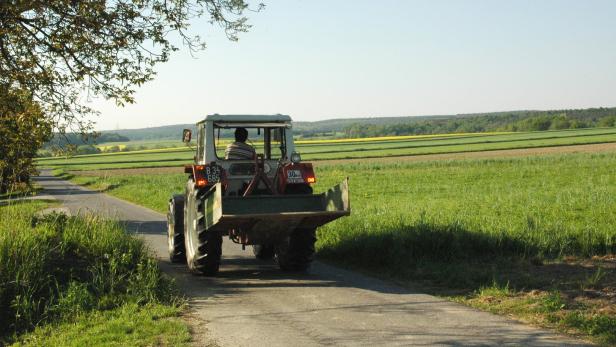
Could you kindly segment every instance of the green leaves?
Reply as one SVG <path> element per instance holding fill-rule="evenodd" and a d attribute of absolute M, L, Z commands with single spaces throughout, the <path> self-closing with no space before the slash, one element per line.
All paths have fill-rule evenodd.
<path fill-rule="evenodd" d="M 206 47 L 200 37 L 187 32 L 194 18 L 205 17 L 222 28 L 230 40 L 237 40 L 237 34 L 250 28 L 242 14 L 248 8 L 244 0 L 140 0 L 136 1 L 120 0 L 111 1 L 97 0 L 58 0 L 44 1 L 4 2 L 0 5 L 0 86 L 27 90 L 58 129 L 88 130 L 92 126 L 83 116 L 96 112 L 82 103 L 84 97 L 94 95 L 113 100 L 120 106 L 134 102 L 134 88 L 153 79 L 155 75 L 155 65 L 168 60 L 169 54 L 178 49 L 170 42 L 175 34 L 191 50 L 199 50 Z"/>
<path fill-rule="evenodd" d="M 36 172 L 32 159 L 41 145 L 51 137 L 51 123 L 44 116 L 38 103 L 32 101 L 31 95 L 27 90 L 5 87 L 0 84 L 0 194 L 18 189 L 27 184 L 31 175 Z"/>
<path fill-rule="evenodd" d="M 153 79 L 156 65 L 167 61 L 171 52 L 178 50 L 169 40 L 175 33 L 191 51 L 205 48 L 204 43 L 199 37 L 186 32 L 192 20 L 204 16 L 224 29 L 230 40 L 237 40 L 237 33 L 246 31 L 249 27 L 242 15 L 247 6 L 244 0 L 110 0 L 52 0 L 48 1 L 35 0 L 31 1 L 5 1 L 0 4 L 0 95 L 0 143 L 0 191 L 5 192 L 12 183 L 26 181 L 33 171 L 32 159 L 53 128 L 64 134 L 68 132 L 89 132 L 93 126 L 86 116 L 97 113 L 82 102 L 93 95 L 112 100 L 119 106 L 134 103 L 135 88 Z"/>

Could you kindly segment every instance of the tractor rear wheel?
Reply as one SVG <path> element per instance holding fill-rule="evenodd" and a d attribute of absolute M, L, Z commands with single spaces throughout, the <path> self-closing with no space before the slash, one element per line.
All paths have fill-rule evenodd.
<path fill-rule="evenodd" d="M 253 245 L 253 252 L 256 258 L 259 259 L 264 260 L 268 260 L 273 258 L 275 254 L 275 250 L 273 245 L 266 244 L 264 245 L 258 244 L 260 245 Z"/>
<path fill-rule="evenodd" d="M 314 256 L 315 250 L 314 245 L 316 241 L 315 228 L 297 228 L 290 233 L 283 241 L 276 245 L 276 261 L 281 269 L 287 271 L 305 271 L 309 268 Z"/>
<path fill-rule="evenodd" d="M 204 202 L 203 197 L 204 191 L 195 188 L 194 180 L 189 179 L 187 184 L 186 193 L 186 203 L 184 211 L 185 229 L 185 243 L 187 263 L 190 270 L 195 274 L 212 275 L 216 275 L 219 269 L 222 250 L 222 236 L 220 232 L 206 230 L 205 225 L 205 218 L 203 204 Z"/>
<path fill-rule="evenodd" d="M 186 261 L 184 235 L 184 195 L 173 195 L 169 202 L 169 208 L 167 216 L 168 234 L 168 248 L 170 260 L 173 263 L 181 263 Z"/>

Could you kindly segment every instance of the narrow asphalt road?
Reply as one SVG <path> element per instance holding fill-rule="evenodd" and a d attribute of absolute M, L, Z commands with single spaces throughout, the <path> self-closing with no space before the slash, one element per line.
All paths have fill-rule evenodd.
<path fill-rule="evenodd" d="M 190 300 L 190 305 L 195 321 L 206 323 L 193 326 L 198 345 L 215 344 L 222 346 L 266 346 L 369 345 L 445 345 L 452 346 L 507 345 L 542 346 L 584 345 L 584 343 L 515 322 L 506 318 L 479 311 L 429 295 L 419 293 L 363 275 L 316 262 L 308 274 L 291 274 L 279 271 L 274 263 L 256 260 L 248 247 L 245 251 L 227 239 L 223 242 L 223 258 L 220 275 L 214 278 L 193 276 L 182 266 L 168 263 L 166 247 L 166 223 L 164 215 L 110 196 L 83 188 L 52 176 L 44 170 L 36 180 L 44 189 L 42 193 L 60 201 L 72 214 L 85 213 L 100 214 L 126 222 L 129 229 L 144 238 L 151 249 L 160 260 L 162 268 L 175 278 Z"/>

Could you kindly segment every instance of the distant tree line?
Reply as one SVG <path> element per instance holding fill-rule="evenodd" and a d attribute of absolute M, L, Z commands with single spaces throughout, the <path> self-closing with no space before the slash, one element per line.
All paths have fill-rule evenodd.
<path fill-rule="evenodd" d="M 423 119 L 415 121 L 410 120 L 403 123 L 391 124 L 373 124 L 357 123 L 346 127 L 343 131 L 343 136 L 348 138 L 408 135 L 460 133 L 506 131 L 537 131 L 601 127 L 616 127 L 616 108 L 594 108 L 581 110 L 541 111 L 525 111 L 456 116 L 444 119 Z"/>
<path fill-rule="evenodd" d="M 127 137 L 114 133 L 106 133 L 95 133 L 94 136 L 90 135 L 85 137 L 78 133 L 54 134 L 52 139 L 44 144 L 43 149 L 49 149 L 55 147 L 64 147 L 67 145 L 71 144 L 79 146 L 82 145 L 89 145 L 106 143 L 111 142 L 127 142 L 131 140 Z"/>
<path fill-rule="evenodd" d="M 112 142 L 127 142 L 131 140 L 127 137 L 114 133 L 95 133 L 84 136 L 78 133 L 64 133 L 66 134 L 55 133 L 51 139 L 43 144 L 42 149 L 38 151 L 37 156 L 41 157 L 58 156 L 64 156 L 88 154 L 95 154 L 103 152 L 118 152 L 126 147 L 110 146 L 103 151 L 95 145 Z"/>

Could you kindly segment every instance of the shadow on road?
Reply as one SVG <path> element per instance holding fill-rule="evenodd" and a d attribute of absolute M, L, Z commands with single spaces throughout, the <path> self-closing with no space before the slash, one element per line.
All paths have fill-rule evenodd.
<path fill-rule="evenodd" d="M 147 221 L 132 220 L 128 221 L 120 221 L 125 227 L 127 231 L 140 234 L 155 235 L 166 235 L 167 226 L 165 221 Z"/>

